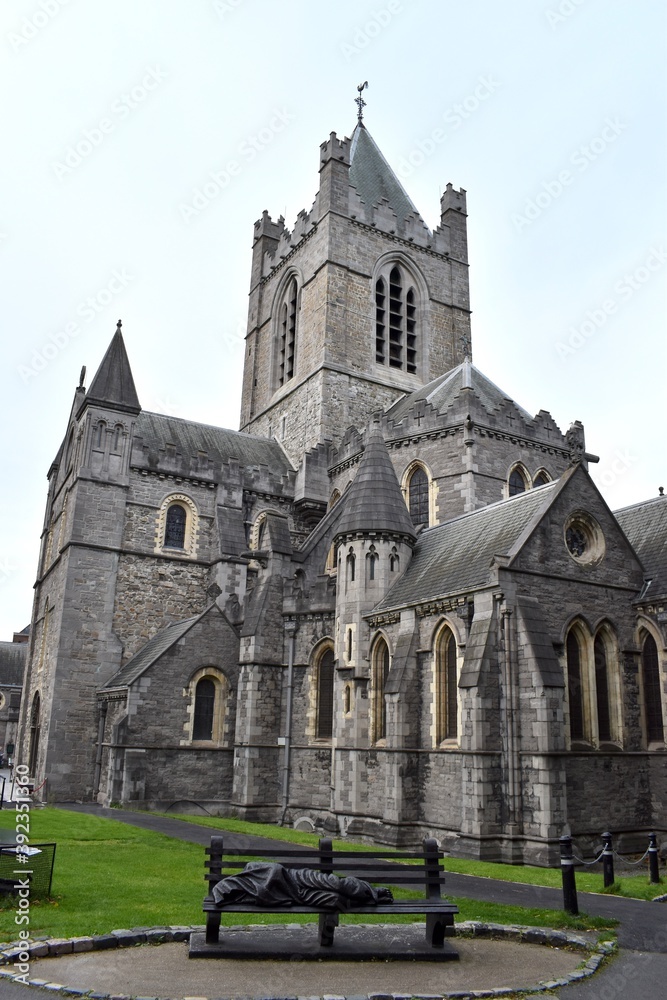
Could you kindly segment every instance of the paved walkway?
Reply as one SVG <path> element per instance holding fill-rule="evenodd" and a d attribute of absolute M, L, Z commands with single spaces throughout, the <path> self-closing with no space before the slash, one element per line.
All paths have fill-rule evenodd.
<path fill-rule="evenodd" d="M 580 908 L 586 912 L 619 919 L 620 957 L 592 979 L 558 989 L 560 1000 L 614 1000 L 622 997 L 663 1000 L 667 978 L 667 905 L 580 893 Z M 357 995 L 375 993 L 444 992 L 443 985 L 431 982 L 425 963 L 419 963 L 419 974 L 415 980 L 415 962 L 405 972 L 396 965 L 388 981 L 381 980 L 382 965 L 355 963 L 353 968 L 333 970 L 330 964 L 306 968 L 307 963 L 270 963 L 248 963 L 241 966 L 232 992 L 232 965 L 225 963 L 225 979 L 217 962 L 214 968 L 204 973 L 211 978 L 211 986 L 199 991 L 193 979 L 187 982 L 189 996 L 288 996 Z M 552 975 L 538 970 L 538 958 L 543 960 L 545 948 L 501 942 L 461 941 L 461 963 L 447 963 L 448 989 L 476 989 L 533 983 Z M 558 890 L 448 873 L 447 886 L 449 895 L 533 907 L 562 908 L 562 893 Z M 118 993 L 139 993 L 147 981 L 140 978 L 139 958 L 159 967 L 166 992 L 159 991 L 159 996 L 176 995 L 175 973 L 189 968 L 182 945 L 161 945 L 157 964 L 148 949 L 131 949 L 125 953 L 138 977 L 136 989 L 121 988 L 123 952 L 89 954 L 90 962 L 112 962 L 110 973 L 97 964 L 99 975 L 110 974 Z M 68 805 L 70 809 L 125 822 L 192 843 L 207 845 L 213 830 L 175 819 L 90 805 Z M 229 847 L 255 853 L 266 847 L 278 847 L 282 842 L 226 832 L 225 839 Z M 0 981 L 0 1000 L 26 1000 L 25 987 Z M 530 968 L 528 979 L 509 978 L 520 969 L 524 976 L 535 947 L 535 975 Z M 448 971 L 458 964 L 458 972 Z M 352 975 L 349 986 L 345 977 Z"/>

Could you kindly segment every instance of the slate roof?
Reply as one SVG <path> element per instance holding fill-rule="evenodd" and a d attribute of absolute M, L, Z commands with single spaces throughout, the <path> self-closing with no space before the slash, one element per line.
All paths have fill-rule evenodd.
<path fill-rule="evenodd" d="M 397 423 L 410 411 L 416 402 L 423 400 L 432 406 L 437 413 L 443 414 L 460 399 L 463 390 L 470 390 L 488 413 L 492 413 L 508 403 L 515 407 L 526 421 L 532 421 L 533 417 L 474 366 L 467 358 L 463 363 L 398 401 L 387 411 L 386 416 Z"/>
<path fill-rule="evenodd" d="M 0 685 L 7 686 L 20 686 L 22 682 L 27 649 L 27 644 L 2 641 L 0 645 Z"/>
<path fill-rule="evenodd" d="M 145 646 L 140 650 L 107 681 L 103 688 L 116 688 L 130 685 L 147 669 L 153 664 L 197 623 L 209 609 L 202 613 L 180 622 L 174 623 L 161 630 L 147 642 Z"/>
<path fill-rule="evenodd" d="M 652 582 L 642 595 L 643 599 L 655 599 L 659 597 L 667 596 L 667 497 L 662 496 L 613 512 L 616 519 L 638 556 L 644 567 L 647 576 Z"/>
<path fill-rule="evenodd" d="M 91 403 L 126 412 L 139 413 L 140 406 L 127 354 L 121 332 L 120 320 L 109 347 L 82 402 L 82 407 Z"/>
<path fill-rule="evenodd" d="M 395 471 L 385 445 L 379 424 L 371 431 L 354 480 L 339 502 L 344 508 L 335 535 L 363 532 L 368 533 L 373 532 L 406 535 L 413 539 L 416 535 Z"/>
<path fill-rule="evenodd" d="M 379 203 L 385 197 L 400 222 L 408 215 L 413 214 L 420 218 L 419 213 L 368 131 L 363 124 L 358 123 L 352 135 L 350 154 L 350 168 L 349 179 L 368 209 Z"/>
<path fill-rule="evenodd" d="M 373 609 L 373 613 L 435 599 L 481 587 L 489 583 L 491 576 L 490 564 L 495 556 L 507 556 L 532 523 L 537 523 L 562 485 L 562 481 L 556 481 L 485 507 L 423 531 L 419 537 L 410 564 L 403 575 L 380 603 Z"/>
<path fill-rule="evenodd" d="M 157 462 L 158 454 L 165 451 L 168 444 L 174 446 L 177 452 L 184 456 L 191 457 L 197 456 L 198 452 L 205 452 L 208 458 L 216 464 L 226 463 L 231 459 L 246 467 L 266 466 L 274 474 L 280 477 L 294 470 L 281 446 L 276 440 L 146 411 L 141 411 L 135 426 L 135 443 L 148 448 L 149 464 L 153 456 Z"/>

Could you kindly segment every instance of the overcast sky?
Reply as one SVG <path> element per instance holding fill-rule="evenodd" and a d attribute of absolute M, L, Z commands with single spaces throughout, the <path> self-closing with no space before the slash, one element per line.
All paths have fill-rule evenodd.
<path fill-rule="evenodd" d="M 528 411 L 549 410 L 563 430 L 576 418 L 585 423 L 587 448 L 602 459 L 591 471 L 612 509 L 653 496 L 667 483 L 665 463 L 665 177 L 665 7 L 654 0 L 466 0 L 187 0 L 4 0 L 0 8 L 3 172 L 0 236 L 3 422 L 0 557 L 0 640 L 28 624 L 49 468 L 62 439 L 82 364 L 92 379 L 120 317 L 142 407 L 236 429 L 238 422 L 252 227 L 264 208 L 292 226 L 300 208 L 310 208 L 317 189 L 319 144 L 333 131 L 349 137 L 356 123 L 356 85 L 367 79 L 365 123 L 430 227 L 438 224 L 440 193 L 448 181 L 468 192 L 474 363 Z"/>

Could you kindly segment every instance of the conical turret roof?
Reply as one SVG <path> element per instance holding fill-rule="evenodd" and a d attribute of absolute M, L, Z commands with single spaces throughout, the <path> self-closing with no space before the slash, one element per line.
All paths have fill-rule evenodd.
<path fill-rule="evenodd" d="M 335 535 L 366 533 L 388 533 L 416 538 L 416 533 L 408 512 L 397 477 L 386 447 L 379 424 L 375 424 L 371 432 L 354 481 L 341 500 L 344 509 Z"/>
<path fill-rule="evenodd" d="M 83 401 L 81 409 L 86 405 L 93 404 L 116 410 L 138 414 L 141 409 L 121 331 L 121 322 L 119 319 L 115 334 Z"/>
<path fill-rule="evenodd" d="M 363 123 L 359 123 L 353 132 L 350 153 L 350 168 L 349 179 L 368 209 L 378 204 L 382 199 L 386 199 L 401 223 L 410 213 L 421 219 L 420 214 Z"/>

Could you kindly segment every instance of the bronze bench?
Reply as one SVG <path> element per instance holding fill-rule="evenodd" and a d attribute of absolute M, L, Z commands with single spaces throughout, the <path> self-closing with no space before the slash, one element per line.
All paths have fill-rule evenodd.
<path fill-rule="evenodd" d="M 422 851 L 374 851 L 370 853 L 334 850 L 330 838 L 321 838 L 318 849 L 297 848 L 293 850 L 263 849 L 257 852 L 263 860 L 277 863 L 289 868 L 307 868 L 343 876 L 353 876 L 369 882 L 391 886 L 424 887 L 424 898 L 401 899 L 375 905 L 354 905 L 343 912 L 358 914 L 424 914 L 426 918 L 426 942 L 433 948 L 444 948 L 444 937 L 454 935 L 454 916 L 459 909 L 440 895 L 445 879 L 441 851 L 433 838 L 425 838 Z M 206 917 L 206 945 L 216 945 L 219 941 L 221 917 L 224 912 L 253 913 L 319 913 L 319 941 L 321 946 L 331 946 L 340 913 L 311 906 L 299 905 L 270 907 L 234 902 L 218 906 L 212 896 L 213 887 L 221 878 L 238 873 L 247 863 L 249 851 L 225 850 L 222 836 L 212 836 L 210 846 L 205 849 L 207 855 L 205 876 L 210 889 L 202 904 Z"/>

